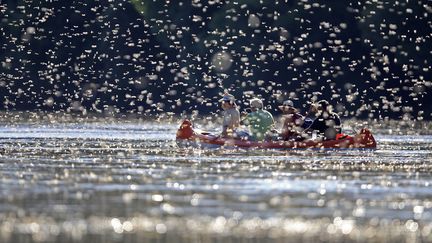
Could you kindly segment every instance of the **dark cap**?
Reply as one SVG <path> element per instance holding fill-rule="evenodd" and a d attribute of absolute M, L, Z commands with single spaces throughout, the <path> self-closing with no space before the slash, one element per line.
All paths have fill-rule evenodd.
<path fill-rule="evenodd" d="M 316 104 L 319 104 L 317 105 L 323 109 L 321 110 L 327 110 L 327 109 L 329 106 L 329 102 L 325 100 L 321 100 Z"/>

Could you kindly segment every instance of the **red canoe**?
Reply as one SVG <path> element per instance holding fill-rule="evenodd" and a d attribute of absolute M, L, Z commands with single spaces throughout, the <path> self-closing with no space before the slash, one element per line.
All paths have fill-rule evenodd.
<path fill-rule="evenodd" d="M 352 136 L 347 136 L 342 139 L 322 141 L 314 141 L 310 140 L 297 142 L 298 141 L 252 141 L 230 138 L 224 138 L 194 129 L 191 122 L 188 120 L 184 120 L 177 132 L 176 138 L 178 146 L 187 147 L 214 148 L 223 146 L 226 147 L 251 148 L 268 149 L 302 149 L 313 148 L 317 149 L 324 148 L 336 149 L 347 148 L 366 148 L 371 149 L 376 148 L 376 142 L 371 132 L 367 129 L 362 129 L 359 134 Z"/>

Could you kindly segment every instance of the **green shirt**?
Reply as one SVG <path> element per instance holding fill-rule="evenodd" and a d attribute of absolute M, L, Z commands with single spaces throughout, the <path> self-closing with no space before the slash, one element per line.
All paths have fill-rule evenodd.
<path fill-rule="evenodd" d="M 248 114 L 244 120 L 245 125 L 248 125 L 251 133 L 252 138 L 255 140 L 262 140 L 264 139 L 267 132 L 269 132 L 274 124 L 274 120 L 272 115 L 268 111 L 262 110 L 258 110 Z"/>

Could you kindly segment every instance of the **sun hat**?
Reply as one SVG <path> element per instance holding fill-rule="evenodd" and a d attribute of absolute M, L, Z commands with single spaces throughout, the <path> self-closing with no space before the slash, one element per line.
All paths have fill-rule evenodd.
<path fill-rule="evenodd" d="M 235 97 L 232 95 L 228 93 L 225 93 L 222 99 L 218 100 L 220 101 L 218 102 L 227 101 L 235 102 Z"/>
<path fill-rule="evenodd" d="M 262 109 L 263 107 L 263 103 L 261 99 L 257 98 L 254 98 L 250 100 L 250 107 L 253 108 Z"/>
<path fill-rule="evenodd" d="M 294 105 L 293 102 L 290 100 L 285 100 L 281 106 L 278 106 L 279 109 L 283 110 L 285 106 L 292 107 L 293 109 Z"/>

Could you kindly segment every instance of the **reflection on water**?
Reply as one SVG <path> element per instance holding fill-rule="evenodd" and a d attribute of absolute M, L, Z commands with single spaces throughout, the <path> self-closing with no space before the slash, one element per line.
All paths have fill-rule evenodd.
<path fill-rule="evenodd" d="M 351 150 L 331 151 L 257 151 L 189 150 L 177 148 L 174 139 L 177 124 L 131 123 L 118 123 L 56 124 L 43 124 L 33 125 L 25 123 L 0 128 L 0 242 L 38 242 L 42 241 L 65 242 L 140 242 L 148 240 L 182 242 L 268 241 L 278 239 L 282 242 L 313 241 L 432 241 L 432 177 L 432 136 L 376 135 L 379 147 L 376 151 Z"/>

